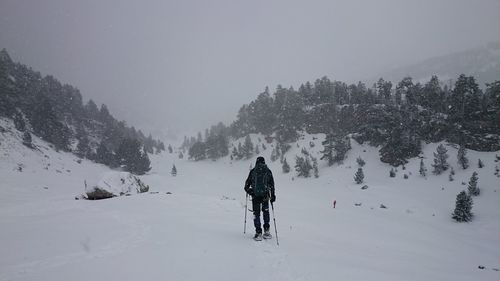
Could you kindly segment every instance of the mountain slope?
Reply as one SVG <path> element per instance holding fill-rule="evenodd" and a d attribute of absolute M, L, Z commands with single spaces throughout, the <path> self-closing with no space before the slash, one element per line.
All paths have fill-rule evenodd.
<path fill-rule="evenodd" d="M 487 45 L 457 53 L 431 58 L 421 62 L 408 66 L 401 67 L 382 73 L 377 77 L 370 79 L 370 85 L 378 80 L 381 76 L 386 80 L 397 83 L 407 76 L 413 77 L 414 81 L 423 82 L 429 81 L 432 75 L 437 75 L 443 81 L 455 80 L 461 74 L 473 76 L 477 79 L 477 83 L 481 88 L 485 88 L 485 83 L 491 83 L 500 78 L 500 42 L 494 42 Z"/>
<path fill-rule="evenodd" d="M 151 155 L 153 170 L 140 178 L 152 187 L 150 193 L 98 201 L 77 201 L 72 198 L 83 191 L 83 181 L 96 179 L 109 168 L 86 161 L 78 164 L 72 154 L 56 152 L 50 149 L 44 151 L 49 160 L 41 153 L 29 151 L 20 145 L 20 139 L 5 132 L 0 134 L 1 151 L 0 176 L 8 181 L 0 181 L 0 249 L 0 280 L 67 280 L 69 275 L 72 280 L 336 280 L 498 280 L 500 273 L 492 269 L 500 267 L 500 203 L 499 179 L 493 175 L 495 153 L 468 151 L 471 167 L 464 171 L 456 166 L 456 149 L 449 146 L 450 162 L 456 169 L 455 182 L 448 182 L 448 175 L 430 176 L 426 179 L 418 176 L 419 159 L 411 159 L 404 171 L 398 171 L 396 178 L 388 178 L 389 166 L 378 162 L 378 149 L 353 142 L 344 165 L 328 167 L 320 160 L 320 178 L 304 179 L 281 173 L 281 163 L 269 161 L 272 144 L 266 143 L 267 149 L 262 152 L 275 176 L 277 195 L 275 210 L 280 246 L 276 246 L 274 239 L 257 243 L 252 240 L 251 213 L 248 213 L 247 234 L 242 234 L 245 200 L 243 185 L 249 168 L 256 160 L 232 161 L 227 157 L 214 161 L 195 162 L 178 159 L 176 154 Z M 456 194 L 465 188 L 460 182 L 467 182 L 473 170 L 478 170 L 481 195 L 475 199 L 475 220 L 470 223 L 456 223 L 450 219 Z M 304 146 L 315 156 L 325 135 L 304 135 L 286 155 L 289 164 Z M 368 189 L 363 190 L 352 181 L 358 155 L 368 162 L 364 168 Z M 424 147 L 425 160 L 428 170 L 437 143 Z M 174 162 L 178 170 L 178 177 L 172 177 L 169 173 Z M 480 157 L 486 165 L 483 169 L 473 168 Z M 253 142 L 258 143 L 262 136 L 252 135 Z M 25 166 L 22 172 L 16 170 L 18 162 Z M 411 173 L 408 180 L 403 179 L 403 173 Z M 336 210 L 331 205 L 334 199 L 338 201 Z M 41 147 L 44 143 L 35 138 L 35 143 Z M 63 167 L 72 172 L 56 172 Z M 50 163 L 48 171 L 42 167 Z M 388 209 L 378 208 L 383 203 Z M 4 128 L 11 126 L 2 122 Z"/>

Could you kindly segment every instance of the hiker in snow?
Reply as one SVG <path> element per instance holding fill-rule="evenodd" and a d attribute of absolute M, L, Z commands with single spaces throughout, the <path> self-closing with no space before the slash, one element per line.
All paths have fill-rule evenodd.
<path fill-rule="evenodd" d="M 250 172 L 246 181 L 244 189 L 252 198 L 252 206 L 254 217 L 254 224 L 256 233 L 254 239 L 258 241 L 262 240 L 262 238 L 269 239 L 272 237 L 269 231 L 270 227 L 269 200 L 272 204 L 276 200 L 273 175 L 269 168 L 267 166 L 263 157 L 258 157 L 254 168 Z M 262 232 L 260 217 L 261 210 L 263 214 L 264 226 L 264 235 Z"/>

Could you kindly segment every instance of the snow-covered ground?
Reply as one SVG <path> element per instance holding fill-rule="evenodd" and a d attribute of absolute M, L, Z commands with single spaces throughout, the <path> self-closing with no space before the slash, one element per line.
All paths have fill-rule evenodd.
<path fill-rule="evenodd" d="M 79 163 L 73 154 L 55 152 L 34 136 L 34 142 L 41 148 L 37 152 L 21 146 L 12 133 L 0 133 L 0 280 L 299 280 L 500 280 L 500 243 L 500 179 L 494 175 L 495 153 L 467 152 L 472 166 L 464 171 L 456 165 L 456 149 L 449 146 L 450 162 L 455 168 L 456 173 L 454 182 L 448 181 L 448 172 L 438 177 L 430 173 L 432 156 L 437 144 L 425 146 L 425 162 L 430 174 L 426 179 L 418 176 L 419 160 L 414 158 L 403 170 L 399 169 L 396 178 L 389 178 L 390 167 L 379 162 L 377 149 L 352 142 L 353 147 L 344 165 L 329 167 L 320 160 L 320 178 L 293 178 L 295 173 L 282 174 L 280 161 L 270 163 L 271 144 L 262 152 L 275 176 L 277 200 L 275 210 L 280 246 L 275 239 L 256 242 L 251 239 L 253 234 L 252 217 L 248 212 L 247 233 L 243 234 L 245 195 L 242 187 L 254 159 L 232 162 L 227 158 L 216 161 L 194 162 L 178 158 L 176 154 L 151 155 L 153 170 L 141 178 L 150 188 L 150 192 L 98 201 L 74 200 L 75 196 L 84 192 L 84 181 L 95 182 L 110 169 L 84 160 Z M 464 189 L 473 171 L 478 171 L 481 196 L 474 198 L 475 219 L 470 223 L 456 223 L 451 218 L 457 194 Z M 287 153 L 288 162 L 293 166 L 293 157 L 304 146 L 314 154 L 321 150 L 322 135 L 305 137 Z M 353 180 L 358 155 L 365 160 L 365 181 L 369 188 L 363 191 Z M 175 178 L 169 174 L 174 163 L 179 174 Z M 477 169 L 477 158 L 484 160 L 485 168 Z M 308 147 L 310 140 L 317 145 L 313 148 Z M 332 208 L 332 200 L 337 200 L 336 209 Z M 404 173 L 410 174 L 408 180 L 403 178 Z"/>

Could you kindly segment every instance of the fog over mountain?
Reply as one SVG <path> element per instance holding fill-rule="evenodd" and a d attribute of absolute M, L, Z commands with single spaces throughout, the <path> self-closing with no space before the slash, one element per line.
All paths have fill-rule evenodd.
<path fill-rule="evenodd" d="M 240 106 L 252 100 L 268 85 L 273 90 L 278 84 L 297 87 L 303 82 L 326 76 L 333 80 L 352 82 L 375 76 L 395 67 L 417 63 L 429 58 L 458 52 L 500 40 L 500 2 L 496 0 L 472 1 L 461 0 L 417 1 L 168 1 L 30 1 L 3 0 L 0 5 L 0 48 L 6 48 L 13 60 L 29 65 L 44 75 L 52 75 L 80 89 L 85 100 L 92 98 L 97 104 L 106 103 L 115 116 L 146 131 L 169 131 L 200 130 L 219 121 L 231 122 Z"/>
<path fill-rule="evenodd" d="M 376 81 L 380 77 L 395 82 L 402 80 L 406 76 L 410 76 L 416 81 L 424 83 L 428 81 L 432 75 L 436 75 L 448 85 L 453 84 L 454 80 L 461 74 L 471 75 L 476 77 L 478 85 L 483 89 L 486 83 L 491 83 L 500 78 L 500 42 L 493 42 L 486 45 L 464 51 L 427 59 L 419 63 L 393 69 L 393 70 L 383 72 L 379 77 L 375 77 L 369 80 L 370 84 Z"/>

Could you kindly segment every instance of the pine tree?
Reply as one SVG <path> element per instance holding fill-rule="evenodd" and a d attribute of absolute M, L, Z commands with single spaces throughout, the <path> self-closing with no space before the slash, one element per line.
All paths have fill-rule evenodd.
<path fill-rule="evenodd" d="M 203 160 L 207 158 L 206 151 L 207 151 L 205 143 L 203 142 L 196 141 L 191 147 L 188 152 L 189 158 L 194 160 L 197 161 Z"/>
<path fill-rule="evenodd" d="M 173 153 L 173 149 L 171 145 L 168 145 L 168 151 L 169 153 Z"/>
<path fill-rule="evenodd" d="M 456 121 L 460 120 L 462 124 L 467 120 L 474 119 L 475 114 L 480 111 L 480 101 L 481 91 L 478 85 L 475 80 L 472 76 L 468 77 L 463 74 L 458 77 L 455 86 L 450 97 L 450 104 L 448 112 L 451 119 Z"/>
<path fill-rule="evenodd" d="M 469 165 L 468 163 L 469 161 L 467 157 L 466 156 L 467 152 L 466 148 L 462 145 L 461 144 L 457 154 L 457 157 L 459 165 L 464 169 L 467 169 Z"/>
<path fill-rule="evenodd" d="M 34 148 L 33 144 L 32 143 L 32 137 L 29 131 L 26 130 L 23 134 L 23 145 L 27 146 L 29 148 Z"/>
<path fill-rule="evenodd" d="M 285 157 L 282 165 L 282 169 L 283 173 L 287 174 L 288 173 L 290 172 L 290 167 L 286 160 L 286 159 Z"/>
<path fill-rule="evenodd" d="M 453 168 L 454 167 L 451 167 L 449 175 L 449 181 L 454 181 L 454 178 L 455 172 Z"/>
<path fill-rule="evenodd" d="M 456 206 L 454 211 L 452 215 L 452 218 L 456 220 L 458 222 L 468 222 L 472 220 L 473 216 L 472 212 L 471 212 L 473 204 L 472 196 L 468 195 L 464 190 L 457 195 L 456 202 Z"/>
<path fill-rule="evenodd" d="M 106 165 L 112 167 L 116 167 L 117 165 L 114 155 L 110 152 L 104 143 L 105 142 L 101 142 L 97 149 L 95 161 L 98 163 Z"/>
<path fill-rule="evenodd" d="M 319 159 L 322 160 L 326 159 L 328 166 L 332 166 L 335 163 L 334 158 L 334 154 L 335 150 L 334 149 L 335 141 L 335 136 L 332 134 L 327 134 L 325 139 L 322 143 L 324 149 L 320 152 L 324 155 Z"/>
<path fill-rule="evenodd" d="M 182 151 L 181 152 L 180 151 L 178 155 L 179 159 L 183 159 L 184 156 Z"/>
<path fill-rule="evenodd" d="M 310 162 L 309 157 L 304 157 L 296 156 L 296 163 L 295 168 L 298 177 L 303 177 L 307 178 L 310 177 L 310 172 L 313 167 L 312 166 Z"/>
<path fill-rule="evenodd" d="M 358 165 L 360 166 L 358 167 L 363 167 L 366 163 L 360 156 L 356 159 Z"/>
<path fill-rule="evenodd" d="M 275 146 L 275 148 L 272 149 L 274 150 L 272 150 L 270 158 L 272 162 L 275 162 L 279 157 L 280 159 L 279 148 L 278 150 Z"/>
<path fill-rule="evenodd" d="M 314 176 L 315 178 L 319 178 L 319 174 L 318 163 L 316 158 L 312 158 L 313 164 L 313 170 Z"/>
<path fill-rule="evenodd" d="M 116 155 L 120 165 L 127 171 L 138 175 L 142 175 L 151 169 L 149 157 L 138 140 L 125 138 L 120 144 L 117 150 Z"/>
<path fill-rule="evenodd" d="M 64 150 L 68 150 L 71 133 L 67 126 L 60 121 L 57 115 L 53 105 L 50 99 L 44 96 L 41 96 L 38 106 L 35 107 L 30 118 L 30 122 L 33 128 L 35 134 L 44 140 L 53 144 L 57 150 L 61 149 Z"/>
<path fill-rule="evenodd" d="M 217 159 L 225 156 L 230 153 L 229 152 L 228 145 L 228 140 L 226 136 L 225 136 L 221 133 L 216 133 L 212 131 L 207 135 L 207 137 L 205 143 L 207 157 L 215 161 Z"/>
<path fill-rule="evenodd" d="M 449 166 L 447 162 L 448 155 L 447 152 L 446 148 L 441 144 L 437 147 L 437 153 L 434 153 L 434 164 L 432 164 L 433 168 L 434 168 L 433 173 L 437 175 L 438 175 L 447 170 Z"/>
<path fill-rule="evenodd" d="M 473 172 L 468 184 L 468 191 L 469 195 L 473 196 L 477 196 L 480 194 L 480 190 L 477 185 L 478 180 L 478 176 L 477 172 Z"/>
<path fill-rule="evenodd" d="M 151 163 L 149 157 L 147 153 L 144 149 L 144 147 L 143 146 L 142 150 L 143 151 L 139 150 L 141 152 L 138 159 L 137 163 L 135 164 L 133 170 L 131 172 L 138 175 L 142 175 L 151 170 Z"/>
<path fill-rule="evenodd" d="M 258 155 L 260 154 L 259 145 L 260 144 L 256 144 L 255 147 L 255 154 Z"/>
<path fill-rule="evenodd" d="M 338 136 L 335 141 L 334 150 L 335 148 L 335 153 L 334 162 L 341 164 L 342 164 L 346 157 L 347 152 L 351 149 L 351 147 L 350 140 L 348 136 Z"/>
<path fill-rule="evenodd" d="M 358 168 L 357 172 L 355 173 L 354 180 L 357 184 L 359 184 L 363 183 L 364 179 L 364 175 L 363 170 L 362 168 Z"/>
<path fill-rule="evenodd" d="M 177 169 L 175 165 L 176 164 L 174 164 L 171 170 L 171 175 L 175 177 L 177 174 Z"/>
<path fill-rule="evenodd" d="M 423 159 L 421 159 L 420 163 L 420 167 L 419 172 L 422 177 L 426 177 L 427 175 L 427 169 L 424 164 Z"/>
<path fill-rule="evenodd" d="M 243 155 L 246 159 L 250 159 L 253 155 L 254 151 L 254 146 L 249 135 L 248 134 L 245 138 L 245 140 L 243 146 Z"/>
<path fill-rule="evenodd" d="M 16 113 L 14 116 L 14 123 L 15 127 L 18 131 L 23 132 L 26 130 L 26 125 L 23 116 L 20 112 L 16 112 Z"/>
<path fill-rule="evenodd" d="M 236 147 L 233 147 L 233 150 L 231 154 L 231 159 L 236 159 L 236 160 L 240 159 L 238 151 Z"/>
<path fill-rule="evenodd" d="M 484 164 L 481 159 L 478 159 L 478 168 L 483 168 L 484 166 Z"/>
<path fill-rule="evenodd" d="M 241 143 L 238 143 L 237 155 L 235 156 L 237 156 L 236 159 L 239 160 L 243 158 L 244 156 L 244 152 L 243 147 Z"/>
<path fill-rule="evenodd" d="M 87 158 L 90 152 L 90 149 L 89 142 L 88 138 L 84 136 L 79 141 L 76 152 L 77 156 L 81 158 Z"/>

